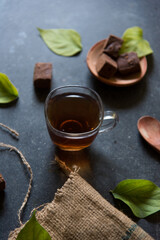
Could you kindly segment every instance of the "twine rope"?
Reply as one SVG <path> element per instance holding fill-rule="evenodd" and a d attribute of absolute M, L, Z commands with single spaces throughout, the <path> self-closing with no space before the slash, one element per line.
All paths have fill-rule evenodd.
<path fill-rule="evenodd" d="M 1 126 L 7 129 L 8 130 L 10 131 L 8 132 L 15 134 L 18 138 L 19 136 L 19 134 L 16 130 L 12 129 L 9 127 L 1 123 L 0 122 L 0 126 Z"/>
<path fill-rule="evenodd" d="M 17 216 L 18 214 L 18 218 L 20 225 L 24 225 L 23 224 L 21 220 L 21 218 L 22 212 L 28 200 L 31 190 L 33 178 L 33 173 L 30 165 L 25 158 L 21 151 L 20 151 L 14 146 L 0 142 L 0 147 L 2 147 L 6 148 L 10 151 L 15 151 L 19 156 L 22 162 L 27 168 L 30 174 L 29 185 L 28 184 L 28 189 L 22 204 L 19 210 L 18 211 Z M 0 123 L 0 125 L 6 128 L 12 133 L 13 133 L 17 136 L 19 136 L 19 133 L 3 124 Z"/>

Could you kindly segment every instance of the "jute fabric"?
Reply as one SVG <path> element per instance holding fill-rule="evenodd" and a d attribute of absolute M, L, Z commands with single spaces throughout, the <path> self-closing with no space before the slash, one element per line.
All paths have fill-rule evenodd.
<path fill-rule="evenodd" d="M 47 204 L 44 208 L 36 213 L 36 217 L 39 222 L 48 232 L 53 240 L 113 240 L 150 240 L 154 239 L 150 236 L 141 228 L 134 222 L 121 212 L 114 207 L 106 200 L 90 185 L 77 173 L 72 172 L 66 182 L 61 189 L 59 189 L 55 195 L 54 199 L 51 203 Z M 21 228 L 17 228 L 12 232 L 10 233 L 9 240 L 15 240 Z"/>

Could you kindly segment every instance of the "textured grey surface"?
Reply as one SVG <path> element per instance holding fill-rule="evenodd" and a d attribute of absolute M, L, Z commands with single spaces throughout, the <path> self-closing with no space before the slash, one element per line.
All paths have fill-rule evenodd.
<path fill-rule="evenodd" d="M 33 70 L 36 62 L 53 62 L 53 80 L 52 89 L 61 85 L 76 84 L 91 87 L 99 93 L 103 101 L 105 110 L 112 109 L 119 114 L 120 122 L 114 130 L 106 134 L 99 135 L 91 147 L 80 153 L 57 153 L 60 157 L 78 161 L 82 168 L 81 173 L 101 195 L 118 208 L 122 210 L 156 239 L 160 239 L 160 214 L 158 213 L 141 220 L 134 218 L 132 212 L 124 205 L 114 200 L 108 191 L 115 188 L 118 182 L 127 178 L 142 178 L 150 180 L 160 186 L 159 174 L 160 170 L 160 155 L 148 145 L 140 136 L 137 130 L 137 120 L 143 115 L 150 115 L 160 120 L 159 104 L 160 100 L 160 74 L 159 65 L 160 61 L 159 48 L 160 31 L 158 10 L 160 6 L 160 1 L 143 0 L 139 1 L 115 0 L 87 0 L 83 1 L 65 0 L 60 1 L 56 0 L 38 0 L 32 1 L 22 0 L 0 0 L 0 72 L 6 73 L 19 91 L 19 100 L 15 103 L 5 106 L 0 106 L 0 121 L 17 130 L 20 134 L 19 140 L 12 139 L 6 131 L 0 128 L 0 142 L 11 144 L 19 148 L 27 159 L 33 169 L 34 179 L 31 195 L 23 216 L 23 221 L 27 220 L 32 209 L 41 204 L 52 200 L 57 189 L 62 186 L 66 178 L 57 165 L 53 163 L 56 151 L 50 140 L 45 124 L 44 111 L 44 101 L 47 93 L 40 93 L 33 88 Z M 105 38 L 111 33 L 121 37 L 125 29 L 133 26 L 140 26 L 144 32 L 144 38 L 149 41 L 154 51 L 154 56 L 147 56 L 148 66 L 147 74 L 141 82 L 131 87 L 123 88 L 111 87 L 97 81 L 90 73 L 86 64 L 86 55 L 91 46 L 100 40 Z M 7 182 L 5 193 L 0 193 L 0 240 L 6 240 L 9 232 L 18 226 L 17 212 L 25 196 L 28 182 L 28 174 L 15 152 L 0 151 L 0 170 Z M 72 28 L 78 31 L 82 38 L 83 50 L 79 55 L 72 57 L 64 57 L 56 55 L 48 49 L 40 37 L 36 27 L 47 29 L 52 28 Z"/>

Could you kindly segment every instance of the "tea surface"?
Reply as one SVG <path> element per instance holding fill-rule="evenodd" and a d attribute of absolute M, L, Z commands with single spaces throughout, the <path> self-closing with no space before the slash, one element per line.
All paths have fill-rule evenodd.
<path fill-rule="evenodd" d="M 81 133 L 88 132 L 94 129 L 98 126 L 99 122 L 99 108 L 98 104 L 95 99 L 87 95 L 83 94 L 75 94 L 69 93 L 65 94 L 59 95 L 50 100 L 48 106 L 48 118 L 52 126 L 58 130 L 65 132 L 72 133 Z"/>

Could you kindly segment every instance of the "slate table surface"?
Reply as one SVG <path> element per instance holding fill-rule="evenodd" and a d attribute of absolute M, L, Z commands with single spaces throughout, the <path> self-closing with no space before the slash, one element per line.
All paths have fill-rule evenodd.
<path fill-rule="evenodd" d="M 56 190 L 62 186 L 67 178 L 55 161 L 55 156 L 81 167 L 81 174 L 99 193 L 113 205 L 121 210 L 135 221 L 156 240 L 160 239 L 160 212 L 143 219 L 135 218 L 129 208 L 120 202 L 114 200 L 109 191 L 114 188 L 123 179 L 149 179 L 160 187 L 160 154 L 150 147 L 142 138 L 137 129 L 137 120 L 144 115 L 150 115 L 160 120 L 160 52 L 160 25 L 159 14 L 160 2 L 148 0 L 123 1 L 113 0 L 84 0 L 80 1 L 70 0 L 44 0 L 29 1 L 25 0 L 0 0 L 0 72 L 6 73 L 19 92 L 19 99 L 12 104 L 0 106 L 0 122 L 17 130 L 20 135 L 18 140 L 12 138 L 8 132 L 0 127 L 0 141 L 17 147 L 23 154 L 31 165 L 34 175 L 32 191 L 27 205 L 22 215 L 23 222 L 28 221 L 31 210 L 43 203 L 52 201 Z M 33 74 L 35 62 L 51 62 L 53 66 L 53 76 L 51 89 L 66 85 L 80 85 L 89 87 L 98 92 L 102 99 L 105 110 L 115 110 L 119 116 L 119 123 L 116 128 L 105 134 L 99 134 L 90 148 L 76 153 L 72 152 L 68 153 L 57 150 L 50 140 L 45 123 L 44 110 L 44 103 L 47 93 L 35 90 L 33 84 Z M 87 52 L 96 42 L 106 38 L 111 34 L 121 37 L 126 28 L 140 26 L 143 30 L 145 39 L 149 41 L 154 53 L 147 57 L 148 67 L 146 75 L 139 83 L 129 87 L 121 88 L 105 85 L 93 77 L 87 67 L 86 60 Z M 0 170 L 6 181 L 6 188 L 4 193 L 0 193 L 0 240 L 6 240 L 10 231 L 19 226 L 17 212 L 23 202 L 28 186 L 29 176 L 26 169 L 15 152 L 0 150 Z M 81 53 L 73 57 L 65 57 L 56 55 L 48 49 L 40 37 L 36 27 L 45 29 L 56 28 L 74 29 L 79 32 L 82 38 L 83 49 Z"/>

